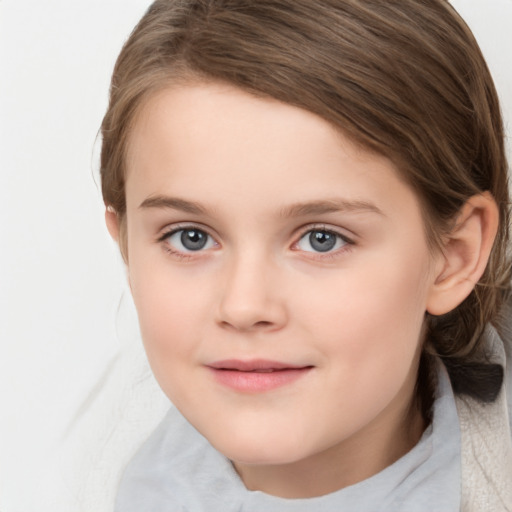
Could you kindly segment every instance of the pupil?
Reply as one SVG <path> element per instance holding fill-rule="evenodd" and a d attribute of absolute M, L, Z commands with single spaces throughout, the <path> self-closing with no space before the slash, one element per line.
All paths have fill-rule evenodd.
<path fill-rule="evenodd" d="M 313 231 L 309 237 L 310 243 L 314 250 L 321 252 L 326 252 L 330 250 L 335 247 L 336 241 L 336 236 L 324 231 Z"/>
<path fill-rule="evenodd" d="M 196 251 L 202 249 L 206 244 L 207 240 L 207 236 L 202 232 L 198 230 L 184 230 L 181 235 L 181 242 L 185 248 L 192 251 Z"/>

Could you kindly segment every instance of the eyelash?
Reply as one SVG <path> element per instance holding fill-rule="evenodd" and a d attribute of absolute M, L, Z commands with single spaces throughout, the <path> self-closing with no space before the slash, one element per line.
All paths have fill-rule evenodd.
<path fill-rule="evenodd" d="M 342 241 L 344 245 L 336 250 L 330 250 L 325 252 L 315 251 L 306 251 L 309 255 L 308 257 L 318 260 L 325 261 L 332 260 L 343 255 L 352 249 L 355 244 L 355 241 L 339 231 L 323 224 L 317 224 L 313 225 L 308 225 L 302 229 L 297 241 L 291 246 L 293 251 L 293 247 L 297 247 L 299 243 L 304 237 L 310 233 L 317 232 L 323 233 L 334 236 Z M 300 250 L 299 248 L 294 250 Z"/>
<path fill-rule="evenodd" d="M 192 231 L 199 231 L 205 234 L 214 241 L 215 239 L 204 227 L 188 224 L 178 225 L 166 231 L 160 236 L 157 238 L 157 242 L 163 245 L 164 250 L 168 253 L 177 258 L 181 260 L 189 260 L 195 257 L 195 252 L 199 253 L 203 251 L 200 250 L 196 251 L 184 252 L 174 249 L 170 244 L 166 242 L 169 238 L 177 233 L 189 230 Z"/>
<path fill-rule="evenodd" d="M 292 250 L 297 251 L 301 249 L 295 249 L 303 238 L 309 233 L 319 232 L 334 236 L 342 241 L 344 245 L 336 250 L 323 252 L 319 251 L 302 251 L 309 254 L 309 258 L 325 261 L 334 259 L 351 250 L 355 243 L 355 241 L 333 228 L 318 224 L 314 225 L 309 225 L 303 228 L 298 236 L 297 240 L 291 246 Z M 184 252 L 176 249 L 166 242 L 169 238 L 177 233 L 189 230 L 194 231 L 199 231 L 203 233 L 214 241 L 216 245 L 219 245 L 211 234 L 203 227 L 189 224 L 175 226 L 165 232 L 157 238 L 157 242 L 163 245 L 164 251 L 181 260 L 189 260 L 195 257 L 195 253 L 199 253 L 204 252 L 200 249 L 196 251 Z"/>

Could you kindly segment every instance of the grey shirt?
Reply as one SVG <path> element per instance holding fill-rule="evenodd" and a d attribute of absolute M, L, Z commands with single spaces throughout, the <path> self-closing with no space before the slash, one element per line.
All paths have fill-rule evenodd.
<path fill-rule="evenodd" d="M 439 363 L 438 389 L 433 412 L 433 421 L 414 448 L 393 464 L 374 476 L 357 484 L 323 496 L 307 499 L 285 499 L 246 489 L 229 460 L 218 452 L 173 408 L 131 461 L 124 473 L 117 496 L 115 512 L 216 512 L 260 512 L 264 511 L 295 512 L 317 511 L 326 512 L 417 512 L 421 511 L 454 512 L 460 509 L 461 468 L 460 431 L 453 391 L 445 368 Z"/>

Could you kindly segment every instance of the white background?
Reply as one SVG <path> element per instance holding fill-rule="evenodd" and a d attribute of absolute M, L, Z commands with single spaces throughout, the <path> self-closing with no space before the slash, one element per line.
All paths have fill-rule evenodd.
<path fill-rule="evenodd" d="M 106 106 L 110 72 L 123 42 L 150 2 L 146 0 L 90 0 L 84 3 L 71 0 L 0 0 L 0 512 L 74 511 L 73 505 L 65 504 L 66 490 L 62 489 L 61 504 L 45 505 L 40 475 L 50 468 L 52 455 L 66 445 L 66 439 L 91 398 L 100 392 L 116 358 L 125 348 L 126 338 L 136 337 L 136 326 L 129 317 L 123 327 L 116 324 L 116 313 L 125 289 L 123 268 L 113 243 L 109 240 L 103 224 L 103 211 L 97 173 L 99 143 L 97 134 Z M 495 78 L 508 124 L 512 124 L 512 0 L 457 0 L 453 2 L 473 30 L 480 43 Z M 54 481 L 56 489 L 68 484 Z"/>

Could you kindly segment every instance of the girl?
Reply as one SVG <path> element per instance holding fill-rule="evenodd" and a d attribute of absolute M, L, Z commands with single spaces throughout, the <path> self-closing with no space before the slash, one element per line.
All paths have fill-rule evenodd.
<path fill-rule="evenodd" d="M 148 360 L 161 387 L 175 406 L 126 469 L 118 494 L 116 511 L 167 510 L 392 511 L 512 510 L 512 450 L 504 380 L 508 298 L 510 294 L 509 203 L 503 129 L 496 92 L 481 53 L 468 28 L 445 0 L 328 0 L 157 0 L 139 23 L 120 54 L 112 80 L 110 104 L 102 126 L 103 140 L 101 170 L 107 225 L 124 255 Z"/>

